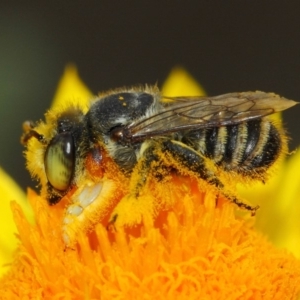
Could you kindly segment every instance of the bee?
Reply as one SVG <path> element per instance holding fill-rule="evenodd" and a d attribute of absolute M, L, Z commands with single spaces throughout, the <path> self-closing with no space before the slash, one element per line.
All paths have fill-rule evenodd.
<path fill-rule="evenodd" d="M 271 93 L 257 91 L 232 93 L 211 97 L 167 97 L 162 95 L 157 87 L 147 86 L 113 90 L 101 95 L 93 101 L 87 111 L 75 106 L 71 106 L 54 112 L 50 110 L 46 115 L 46 121 L 37 123 L 25 122 L 22 141 L 26 146 L 27 167 L 33 176 L 37 177 L 42 187 L 42 192 L 51 206 L 65 198 L 69 199 L 62 225 L 63 239 L 67 245 L 72 244 L 80 230 L 87 230 L 91 223 L 104 218 L 112 204 L 116 206 L 111 214 L 109 222 L 114 223 L 122 217 L 122 204 L 129 197 L 135 200 L 134 210 L 138 210 L 139 196 L 151 173 L 159 182 L 171 172 L 179 172 L 184 169 L 214 186 L 230 200 L 242 208 L 255 212 L 257 208 L 242 202 L 226 189 L 216 171 L 220 169 L 233 176 L 265 181 L 267 171 L 287 150 L 287 140 L 283 130 L 267 116 L 294 106 L 296 102 Z M 139 220 L 133 216 L 128 223 L 132 225 Z"/>

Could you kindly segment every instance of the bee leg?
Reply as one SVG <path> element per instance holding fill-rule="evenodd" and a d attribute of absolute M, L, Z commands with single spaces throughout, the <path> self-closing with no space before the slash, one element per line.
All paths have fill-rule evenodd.
<path fill-rule="evenodd" d="M 219 195 L 216 195 L 215 202 L 215 207 L 219 206 L 218 205 L 218 201 Z"/>
<path fill-rule="evenodd" d="M 233 203 L 239 207 L 239 208 L 247 210 L 251 212 L 251 216 L 255 216 L 256 212 L 259 208 L 259 206 L 252 206 L 241 201 L 235 196 L 232 194 L 226 191 L 224 185 L 221 181 L 217 179 L 218 180 L 209 181 L 207 182 L 211 183 L 217 187 L 221 190 L 222 190 L 223 195 Z M 217 202 L 216 203 L 217 205 Z"/>
<path fill-rule="evenodd" d="M 118 214 L 116 214 L 112 216 L 106 227 L 106 230 L 110 232 L 115 232 L 117 231 L 115 225 L 116 220 L 118 216 Z"/>
<path fill-rule="evenodd" d="M 221 190 L 224 196 L 239 207 L 250 211 L 253 217 L 260 206 L 252 206 L 245 203 L 239 200 L 233 195 L 225 190 L 224 184 L 216 177 L 213 171 L 209 169 L 206 165 L 205 159 L 195 150 L 191 148 L 185 144 L 178 141 L 171 140 L 163 141 L 163 150 L 167 152 L 171 155 L 185 167 L 189 169 L 199 175 L 199 177 L 205 180 L 210 184 L 215 186 Z"/>
<path fill-rule="evenodd" d="M 259 208 L 259 206 L 252 206 L 240 200 L 234 195 L 226 190 L 223 183 L 219 180 L 216 178 L 212 179 L 214 180 L 207 180 L 207 182 L 217 187 L 221 190 L 223 195 L 233 203 L 239 207 L 239 208 L 244 209 L 250 211 L 252 216 L 255 216 L 256 212 Z M 216 199 L 216 207 L 217 205 L 218 199 Z"/>
<path fill-rule="evenodd" d="M 223 185 L 220 181 L 215 175 L 213 171 L 208 169 L 206 165 L 205 159 L 195 150 L 183 143 L 178 141 L 172 140 L 168 140 L 163 142 L 163 151 L 168 152 L 172 156 L 184 167 L 196 173 L 201 178 L 205 180 L 211 184 L 219 187 L 223 187 Z"/>
<path fill-rule="evenodd" d="M 114 227 L 116 229 L 120 226 L 127 225 L 132 226 L 141 223 L 144 218 L 150 216 L 150 219 L 154 214 L 154 206 L 155 200 L 151 193 L 146 193 L 142 195 L 142 191 L 146 184 L 150 174 L 157 180 L 161 180 L 161 170 L 163 173 L 163 165 L 157 153 L 160 143 L 152 141 L 147 143 L 143 149 L 140 157 L 131 175 L 129 186 L 129 194 L 122 198 L 113 211 L 109 223 L 108 228 Z"/>
<path fill-rule="evenodd" d="M 36 138 L 40 143 L 45 144 L 46 144 L 46 140 L 45 137 L 34 130 L 33 131 L 34 125 L 31 121 L 25 121 L 23 124 L 23 134 L 21 137 L 21 144 L 26 145 L 31 138 Z"/>
<path fill-rule="evenodd" d="M 252 206 L 245 203 L 237 199 L 236 197 L 228 195 L 229 194 L 224 194 L 224 195 L 240 208 L 243 209 L 245 209 L 251 211 L 251 216 L 255 216 L 256 212 L 259 208 L 259 205 L 255 206 Z"/>
<path fill-rule="evenodd" d="M 159 180 L 161 179 L 161 174 L 157 171 L 162 167 L 158 166 L 162 164 L 160 164 L 160 159 L 157 153 L 158 148 L 159 149 L 158 145 L 155 145 L 153 141 L 144 151 L 142 156 L 143 156 L 139 161 L 138 165 L 135 169 L 135 173 L 138 173 L 138 175 L 134 181 L 134 177 L 132 181 L 133 186 L 133 190 L 136 197 L 138 197 L 143 187 L 144 187 L 148 177 L 151 171 L 155 177 Z"/>

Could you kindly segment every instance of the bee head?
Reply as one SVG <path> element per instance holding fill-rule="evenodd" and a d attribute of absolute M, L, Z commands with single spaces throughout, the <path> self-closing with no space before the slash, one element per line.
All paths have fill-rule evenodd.
<path fill-rule="evenodd" d="M 23 124 L 24 133 L 20 141 L 26 146 L 25 156 L 27 160 L 27 166 L 32 176 L 38 179 L 42 187 L 42 192 L 46 197 L 50 204 L 54 204 L 60 200 L 70 189 L 74 181 L 75 172 L 77 161 L 76 149 L 82 148 L 82 139 L 84 127 L 83 122 L 84 113 L 78 108 L 71 108 L 62 112 L 49 111 L 45 116 L 47 121 L 35 124 L 31 122 L 27 121 Z"/>

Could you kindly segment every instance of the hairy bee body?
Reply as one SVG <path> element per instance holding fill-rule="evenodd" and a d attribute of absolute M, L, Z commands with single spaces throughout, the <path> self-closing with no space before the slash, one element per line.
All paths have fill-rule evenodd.
<path fill-rule="evenodd" d="M 118 188 L 116 182 L 119 172 L 129 183 L 129 197 L 137 198 L 150 173 L 159 178 L 168 172 L 179 172 L 183 168 L 217 187 L 228 198 L 240 206 L 255 211 L 256 209 L 237 200 L 235 196 L 227 192 L 216 171 L 219 167 L 227 173 L 241 175 L 248 178 L 265 180 L 266 171 L 287 148 L 286 138 L 281 128 L 269 119 L 268 115 L 287 109 L 297 103 L 271 93 L 257 92 L 233 93 L 212 97 L 163 97 L 155 86 L 111 91 L 97 98 L 85 114 L 81 109 L 72 107 L 54 114 L 47 113 L 45 123 L 27 126 L 22 140 L 27 145 L 28 168 L 34 176 L 38 176 L 42 186 L 42 190 L 50 204 L 55 204 L 72 190 L 72 202 L 67 209 L 63 227 L 64 239 L 67 244 L 74 240 L 81 225 L 86 219 L 95 219 L 95 210 L 103 209 L 103 213 L 107 210 L 112 196 L 103 195 L 105 189 L 110 190 L 110 194 L 117 193 Z M 111 222 L 115 222 L 120 213 L 119 204 L 111 217 Z M 32 162 L 33 147 L 37 148 L 36 161 Z M 92 165 L 93 172 L 88 170 L 87 165 Z M 132 177 L 133 173 L 138 174 L 137 179 Z"/>

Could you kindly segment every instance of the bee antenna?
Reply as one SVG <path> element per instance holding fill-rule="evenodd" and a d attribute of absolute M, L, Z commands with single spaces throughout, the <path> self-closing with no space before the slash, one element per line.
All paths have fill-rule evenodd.
<path fill-rule="evenodd" d="M 24 133 L 21 138 L 21 144 L 26 145 L 29 139 L 33 138 L 32 137 L 37 139 L 37 140 L 43 144 L 47 143 L 46 142 L 45 137 L 34 130 L 33 129 L 34 126 L 33 125 L 32 121 L 25 121 L 23 124 L 23 129 Z"/>

